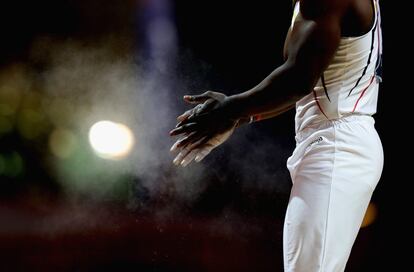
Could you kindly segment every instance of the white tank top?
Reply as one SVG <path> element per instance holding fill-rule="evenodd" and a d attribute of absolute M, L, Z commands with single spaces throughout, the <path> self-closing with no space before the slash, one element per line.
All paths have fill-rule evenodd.
<path fill-rule="evenodd" d="M 295 129 L 298 132 L 307 127 L 323 121 L 336 119 L 353 114 L 372 115 L 376 113 L 378 94 L 378 86 L 381 80 L 380 74 L 381 70 L 382 40 L 380 8 L 377 0 L 373 0 L 373 5 L 375 8 L 375 21 L 370 31 L 362 36 L 356 37 L 342 37 L 338 48 L 331 63 L 322 75 L 312 92 L 304 97 L 296 103 Z M 296 4 L 292 21 L 292 29 L 295 22 L 302 19 L 300 12 L 300 4 L 298 0 Z"/>

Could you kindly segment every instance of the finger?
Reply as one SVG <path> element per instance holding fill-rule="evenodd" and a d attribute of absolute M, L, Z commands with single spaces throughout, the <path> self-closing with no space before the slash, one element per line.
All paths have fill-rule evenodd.
<path fill-rule="evenodd" d="M 193 113 L 185 119 L 179 122 L 176 126 L 176 127 L 183 126 L 181 125 L 187 124 L 191 122 L 193 123 L 197 123 L 198 118 L 196 118 L 200 116 L 201 115 L 197 115 Z"/>
<path fill-rule="evenodd" d="M 196 111 L 193 111 L 197 114 L 200 114 L 205 112 L 214 106 L 214 102 L 217 101 L 211 98 L 207 99 L 203 104 L 200 104 L 196 107 L 200 107 L 194 110 Z"/>
<path fill-rule="evenodd" d="M 189 123 L 178 127 L 170 131 L 170 136 L 173 136 L 185 133 L 190 133 L 197 129 L 197 124 L 195 123 Z"/>
<path fill-rule="evenodd" d="M 173 152 L 177 150 L 178 149 L 177 146 L 179 142 L 179 140 L 175 142 L 170 149 L 170 152 Z"/>
<path fill-rule="evenodd" d="M 183 114 L 177 117 L 178 122 L 179 121 L 176 126 L 177 127 L 178 127 L 185 123 L 186 121 L 190 116 L 199 114 L 206 111 L 209 107 L 211 103 L 212 105 L 213 100 L 209 101 L 208 100 L 203 104 L 199 104 L 193 108 L 187 111 Z"/>
<path fill-rule="evenodd" d="M 199 152 L 196 147 L 205 144 L 208 139 L 207 137 L 202 137 L 202 138 L 194 143 L 188 145 L 182 148 L 182 150 L 176 157 L 173 161 L 174 164 L 178 166 L 179 165 L 186 166 L 196 157 Z"/>
<path fill-rule="evenodd" d="M 182 150 L 187 149 L 191 150 L 190 151 L 197 148 L 201 145 L 202 145 L 206 142 L 207 138 L 208 137 L 203 137 L 198 140 L 192 143 L 188 143 L 185 145 L 181 146 L 181 148 Z M 171 147 L 170 151 L 173 152 L 179 149 L 179 144 L 183 138 L 179 139 L 181 140 L 176 141 L 172 147 Z"/>
<path fill-rule="evenodd" d="M 178 144 L 177 143 L 177 148 L 183 147 L 190 146 L 198 141 L 205 136 L 204 133 L 199 132 L 195 132 L 181 139 L 180 140 Z"/>
<path fill-rule="evenodd" d="M 193 122 L 197 122 L 194 120 L 201 120 L 205 117 L 210 115 L 213 114 L 213 110 L 212 109 L 215 104 L 215 100 L 212 99 L 208 101 L 201 105 L 200 103 L 198 110 L 197 108 L 191 115 L 187 117 L 187 119 L 182 122 L 184 123 Z"/>
<path fill-rule="evenodd" d="M 182 161 L 185 157 L 190 151 L 187 147 L 186 149 L 184 149 L 177 155 L 173 161 L 174 164 L 178 166 L 179 165 L 180 165 Z"/>
<path fill-rule="evenodd" d="M 192 104 L 204 103 L 207 99 L 211 98 L 210 96 L 212 92 L 211 91 L 207 91 L 202 94 L 196 95 L 185 95 L 184 98 L 185 101 Z"/>
<path fill-rule="evenodd" d="M 195 141 L 191 142 L 181 148 L 186 148 L 188 145 L 192 150 L 195 149 L 199 149 L 204 146 L 207 142 L 209 142 L 210 137 L 206 136 L 204 136 L 199 139 Z"/>
<path fill-rule="evenodd" d="M 216 146 L 212 144 L 211 143 L 212 139 L 211 135 L 210 137 L 205 137 L 200 141 L 197 144 L 197 146 L 192 147 L 198 149 L 198 153 L 195 159 L 197 163 L 198 162 L 201 161 L 204 157 L 208 155 Z M 214 140 L 214 137 L 213 138 Z"/>
<path fill-rule="evenodd" d="M 198 106 L 192 109 L 192 113 L 185 119 L 179 122 L 176 126 L 177 127 L 178 127 L 191 122 L 193 123 L 197 123 L 196 119 L 197 120 L 199 120 L 207 114 L 210 113 L 204 109 L 206 109 L 207 108 L 202 108 L 200 103 Z M 207 106 L 208 108 L 208 105 Z"/>
<path fill-rule="evenodd" d="M 187 138 L 187 137 L 192 135 L 196 132 L 194 132 L 190 133 L 190 134 L 183 137 L 177 140 L 173 145 L 170 150 L 172 152 L 177 151 L 175 150 L 179 149 L 179 145 L 183 139 Z M 181 146 L 182 149 L 184 149 L 188 146 Z"/>
<path fill-rule="evenodd" d="M 183 125 L 185 120 L 181 120 L 183 121 L 178 122 L 175 127 L 176 128 L 177 128 Z"/>
<path fill-rule="evenodd" d="M 200 149 L 196 157 L 195 156 L 195 161 L 198 162 L 202 161 L 214 148 L 214 146 L 212 145 L 206 145 L 204 148 Z"/>
<path fill-rule="evenodd" d="M 194 145 L 195 145 L 201 140 L 197 140 L 197 141 L 192 143 L 191 141 L 186 142 L 185 141 L 183 145 L 183 140 L 192 139 L 188 137 L 195 135 L 194 134 L 197 132 L 191 132 L 191 133 L 186 135 L 175 142 L 171 148 L 170 151 L 173 152 L 179 149 L 180 148 L 183 150 L 187 148 L 189 148 L 194 149 Z M 197 139 L 200 137 L 197 137 L 193 139 Z"/>
<path fill-rule="evenodd" d="M 198 154 L 198 150 L 196 149 L 192 149 L 183 159 L 180 164 L 181 166 L 185 167 L 194 160 L 197 154 Z"/>
<path fill-rule="evenodd" d="M 202 160 L 206 155 L 208 155 L 214 147 L 210 146 L 212 145 L 207 145 L 205 144 L 209 141 L 209 137 L 203 137 L 195 143 L 190 145 L 184 148 L 190 147 L 191 152 L 186 155 L 183 159 L 180 164 L 184 167 L 188 165 L 189 163 L 197 158 L 196 162 L 198 162 Z"/>
<path fill-rule="evenodd" d="M 193 113 L 193 109 L 192 109 L 185 111 L 183 114 L 177 117 L 177 121 L 181 122 L 182 121 L 186 119 L 188 117 Z"/>
<path fill-rule="evenodd" d="M 185 149 L 187 152 L 188 153 L 184 155 L 180 164 L 181 165 L 184 167 L 188 165 L 190 162 L 194 160 L 199 151 L 197 147 L 201 146 L 208 141 L 208 138 L 207 137 L 203 137 L 197 141 L 193 143 L 189 144 L 182 149 Z"/>

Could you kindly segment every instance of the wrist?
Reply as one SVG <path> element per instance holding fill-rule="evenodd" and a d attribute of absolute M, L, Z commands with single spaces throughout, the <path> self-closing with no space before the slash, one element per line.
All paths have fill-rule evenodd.
<path fill-rule="evenodd" d="M 230 118 L 240 120 L 248 123 L 250 119 L 250 115 L 246 112 L 246 105 L 244 96 L 241 94 L 236 94 L 227 97 L 228 110 Z"/>
<path fill-rule="evenodd" d="M 252 115 L 248 113 L 247 105 L 246 100 L 248 99 L 244 96 L 243 92 L 242 94 L 238 94 L 234 95 L 228 97 L 228 101 L 229 111 L 231 114 L 230 118 L 231 118 L 238 121 L 236 127 L 239 127 L 245 124 L 251 124 L 251 123 L 259 121 L 263 119 L 263 116 L 260 114 L 256 114 Z"/>
<path fill-rule="evenodd" d="M 239 118 L 237 123 L 236 128 L 241 127 L 243 125 L 252 123 L 252 118 L 250 117 L 241 117 L 243 118 Z"/>

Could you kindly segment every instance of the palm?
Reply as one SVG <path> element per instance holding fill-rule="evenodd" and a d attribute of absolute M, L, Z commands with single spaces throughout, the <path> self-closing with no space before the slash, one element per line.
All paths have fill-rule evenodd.
<path fill-rule="evenodd" d="M 174 164 L 185 166 L 194 160 L 198 162 L 208 155 L 212 150 L 227 141 L 233 133 L 237 125 L 237 121 L 227 119 L 218 115 L 214 115 L 214 109 L 220 107 L 226 98 L 224 94 L 212 92 L 209 92 L 209 95 L 204 94 L 199 97 L 204 98 L 200 101 L 186 101 L 190 103 L 197 103 L 198 105 L 192 109 L 187 111 L 176 119 L 180 122 L 170 135 L 184 134 L 172 147 L 172 151 L 179 149 L 181 150 L 174 160 Z M 190 122 L 191 116 L 202 116 L 204 117 L 197 122 Z"/>
<path fill-rule="evenodd" d="M 175 165 L 179 165 L 186 166 L 194 160 L 197 162 L 199 162 L 207 156 L 214 149 L 222 144 L 230 138 L 233 133 L 235 129 L 236 125 L 232 125 L 234 126 L 229 127 L 225 130 L 218 132 L 207 139 L 206 138 L 204 143 L 199 145 L 196 141 L 196 143 L 189 144 L 181 149 L 181 150 L 174 160 Z"/>
<path fill-rule="evenodd" d="M 211 138 L 207 143 L 208 144 L 214 145 L 216 147 L 222 144 L 230 138 L 230 137 L 233 133 L 235 129 L 236 125 L 234 124 L 226 129 L 226 130 L 219 132 L 213 136 Z"/>

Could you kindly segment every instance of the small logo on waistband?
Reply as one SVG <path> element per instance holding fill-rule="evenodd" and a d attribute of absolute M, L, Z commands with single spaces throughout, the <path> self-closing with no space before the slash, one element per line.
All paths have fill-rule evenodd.
<path fill-rule="evenodd" d="M 323 141 L 323 139 L 320 135 L 319 137 L 310 142 L 307 147 L 309 147 L 315 144 L 319 143 Z"/>

